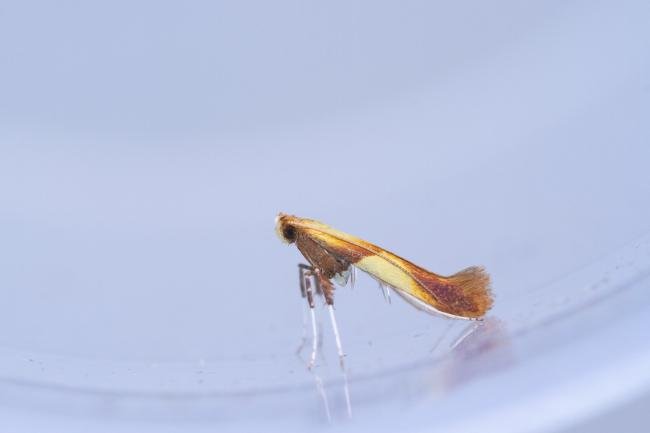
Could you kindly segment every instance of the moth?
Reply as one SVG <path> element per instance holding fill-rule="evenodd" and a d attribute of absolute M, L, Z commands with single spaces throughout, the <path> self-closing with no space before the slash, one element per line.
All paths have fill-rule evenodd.
<path fill-rule="evenodd" d="M 404 299 L 417 308 L 426 312 L 457 319 L 478 320 L 487 313 L 493 302 L 490 286 L 490 277 L 482 267 L 473 266 L 449 276 L 438 275 L 373 244 L 314 220 L 281 213 L 276 217 L 276 233 L 282 241 L 288 244 L 295 244 L 309 264 L 298 264 L 301 295 L 307 300 L 312 320 L 313 347 L 309 367 L 314 365 L 317 347 L 317 333 L 314 310 L 314 299 L 316 295 L 323 295 L 329 311 L 341 364 L 344 356 L 333 309 L 335 288 L 332 280 L 344 286 L 351 278 L 353 284 L 355 267 L 360 269 L 379 281 L 386 296 L 391 288 Z"/>

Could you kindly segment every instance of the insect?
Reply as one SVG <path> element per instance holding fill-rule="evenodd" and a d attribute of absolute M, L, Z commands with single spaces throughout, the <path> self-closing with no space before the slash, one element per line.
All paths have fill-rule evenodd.
<path fill-rule="evenodd" d="M 276 218 L 276 233 L 284 243 L 296 245 L 309 264 L 298 264 L 301 295 L 307 300 L 311 317 L 312 331 L 312 350 L 309 368 L 314 365 L 318 346 L 316 321 L 314 312 L 316 295 L 322 295 L 326 302 L 332 324 L 339 357 L 342 367 L 344 355 L 334 312 L 334 281 L 343 286 L 350 280 L 354 284 L 354 271 L 356 267 L 378 280 L 384 292 L 384 296 L 388 296 L 391 288 L 399 295 L 417 308 L 426 312 L 457 319 L 478 320 L 492 307 L 492 299 L 489 276 L 482 267 L 470 267 L 450 276 L 443 276 L 433 273 L 373 244 L 313 220 L 280 213 Z"/>

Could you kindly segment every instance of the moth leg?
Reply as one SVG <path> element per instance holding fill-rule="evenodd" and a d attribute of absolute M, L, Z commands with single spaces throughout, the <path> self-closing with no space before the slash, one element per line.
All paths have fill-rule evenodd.
<path fill-rule="evenodd" d="M 337 324 L 335 316 L 333 304 L 328 304 L 328 308 L 331 322 L 334 334 L 341 368 L 344 369 L 344 358 L 345 356 L 342 347 L 340 335 Z"/>
<path fill-rule="evenodd" d="M 321 377 L 314 373 L 313 372 L 316 385 L 317 392 L 319 393 L 323 402 L 324 407 L 326 416 L 328 423 L 331 423 L 332 421 L 329 405 L 329 401 Z"/>
<path fill-rule="evenodd" d="M 300 355 L 306 343 L 307 339 L 307 315 L 305 310 L 303 308 L 302 321 L 302 334 L 300 343 L 296 350 L 296 354 Z M 299 275 L 299 282 L 301 297 L 306 299 L 305 274 L 304 276 L 306 265 L 300 264 L 298 265 Z"/>
<path fill-rule="evenodd" d="M 310 279 L 305 279 L 306 286 L 307 300 L 308 300 L 312 329 L 312 351 L 310 356 L 310 360 L 308 364 L 308 368 L 310 369 L 314 367 L 318 350 L 320 344 L 319 333 L 315 313 L 315 306 L 313 292 Z"/>
<path fill-rule="evenodd" d="M 316 289 L 317 293 L 322 294 L 324 297 L 327 305 L 333 305 L 334 299 L 334 291 L 335 289 L 331 281 L 324 277 L 321 270 L 317 268 L 314 268 L 313 273 L 315 277 L 314 282 L 315 280 Z"/>
<path fill-rule="evenodd" d="M 315 315 L 314 288 L 312 287 L 312 283 L 310 278 L 314 273 L 311 267 L 303 264 L 299 264 L 300 287 L 302 296 L 306 298 L 309 308 L 309 312 L 311 320 L 312 334 L 312 350 L 307 368 L 311 369 L 314 367 L 319 345 L 318 328 Z M 300 348 L 301 350 L 304 343 L 304 339 L 301 345 Z"/>
<path fill-rule="evenodd" d="M 390 286 L 389 286 L 381 280 L 377 278 L 373 277 L 378 284 L 379 288 L 381 291 L 385 301 L 389 303 L 390 304 L 391 303 L 391 299 Z"/>
<path fill-rule="evenodd" d="M 334 288 L 331 282 L 323 276 L 319 269 L 315 269 L 316 279 L 318 283 L 321 287 L 325 298 L 328 309 L 334 335 L 341 368 L 344 370 L 344 357 L 345 357 L 342 346 L 340 336 L 333 306 L 334 300 L 333 294 Z"/>
<path fill-rule="evenodd" d="M 453 350 L 459 345 L 470 335 L 474 332 L 481 326 L 481 322 L 477 322 L 475 323 L 471 323 L 465 327 L 459 336 L 450 344 L 450 348 Z"/>
<path fill-rule="evenodd" d="M 310 267 L 310 270 L 305 272 L 307 275 L 313 277 L 313 281 L 315 290 L 315 296 L 324 296 L 323 290 L 318 278 L 317 279 L 316 273 L 314 269 Z M 319 322 L 318 331 L 318 348 L 321 349 L 323 341 L 322 334 L 322 328 Z"/>
<path fill-rule="evenodd" d="M 456 323 L 455 321 L 449 320 L 449 322 L 446 328 L 440 334 L 438 338 L 433 346 L 430 350 L 429 352 L 432 353 L 438 348 L 440 344 L 446 337 L 449 332 Z"/>
<path fill-rule="evenodd" d="M 311 271 L 312 268 L 304 264 L 298 264 L 299 274 L 299 280 L 301 296 L 304 298 L 306 297 L 305 278 L 305 274 L 307 271 Z"/>
<path fill-rule="evenodd" d="M 325 296 L 327 300 L 327 295 L 326 295 L 323 289 L 323 284 L 322 286 L 321 281 L 320 272 L 316 270 L 312 270 L 311 273 L 314 277 L 315 293 L 318 295 Z M 333 286 L 332 289 L 333 291 Z"/>
<path fill-rule="evenodd" d="M 344 380 L 344 384 L 343 388 L 345 399 L 348 418 L 352 418 L 352 411 L 350 395 L 347 374 L 344 361 L 345 355 L 343 351 L 340 334 L 337 323 L 333 304 L 334 302 L 333 295 L 334 287 L 330 280 L 324 278 L 318 267 L 314 271 L 316 284 L 320 287 L 325 298 L 335 339 L 340 365 Z"/>
<path fill-rule="evenodd" d="M 380 281 L 379 284 L 380 288 L 382 291 L 382 293 L 386 302 L 391 303 L 391 300 L 390 287 L 384 283 Z"/>

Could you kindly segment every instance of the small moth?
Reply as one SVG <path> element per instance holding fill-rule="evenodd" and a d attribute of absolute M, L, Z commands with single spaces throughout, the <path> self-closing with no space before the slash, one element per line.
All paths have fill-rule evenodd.
<path fill-rule="evenodd" d="M 294 243 L 309 263 L 299 265 L 300 288 L 303 297 L 307 299 L 312 318 L 313 346 L 310 367 L 314 365 L 317 345 L 316 340 L 317 336 L 314 312 L 314 295 L 323 295 L 329 310 L 341 363 L 344 356 L 333 310 L 334 296 L 333 280 L 344 286 L 354 275 L 354 269 L 358 268 L 378 280 L 386 296 L 390 287 L 404 299 L 419 309 L 431 313 L 458 319 L 476 320 L 485 315 L 492 305 L 489 276 L 482 267 L 470 267 L 450 276 L 442 276 L 426 270 L 382 248 L 317 221 L 280 213 L 276 219 L 276 233 L 282 241 L 288 244 Z M 314 278 L 313 288 L 310 277 Z"/>

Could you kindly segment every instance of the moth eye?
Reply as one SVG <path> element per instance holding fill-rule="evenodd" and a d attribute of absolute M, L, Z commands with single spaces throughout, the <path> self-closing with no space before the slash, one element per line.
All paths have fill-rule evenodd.
<path fill-rule="evenodd" d="M 290 226 L 285 226 L 283 229 L 283 237 L 288 241 L 294 241 L 296 236 L 296 232 L 294 227 Z"/>

